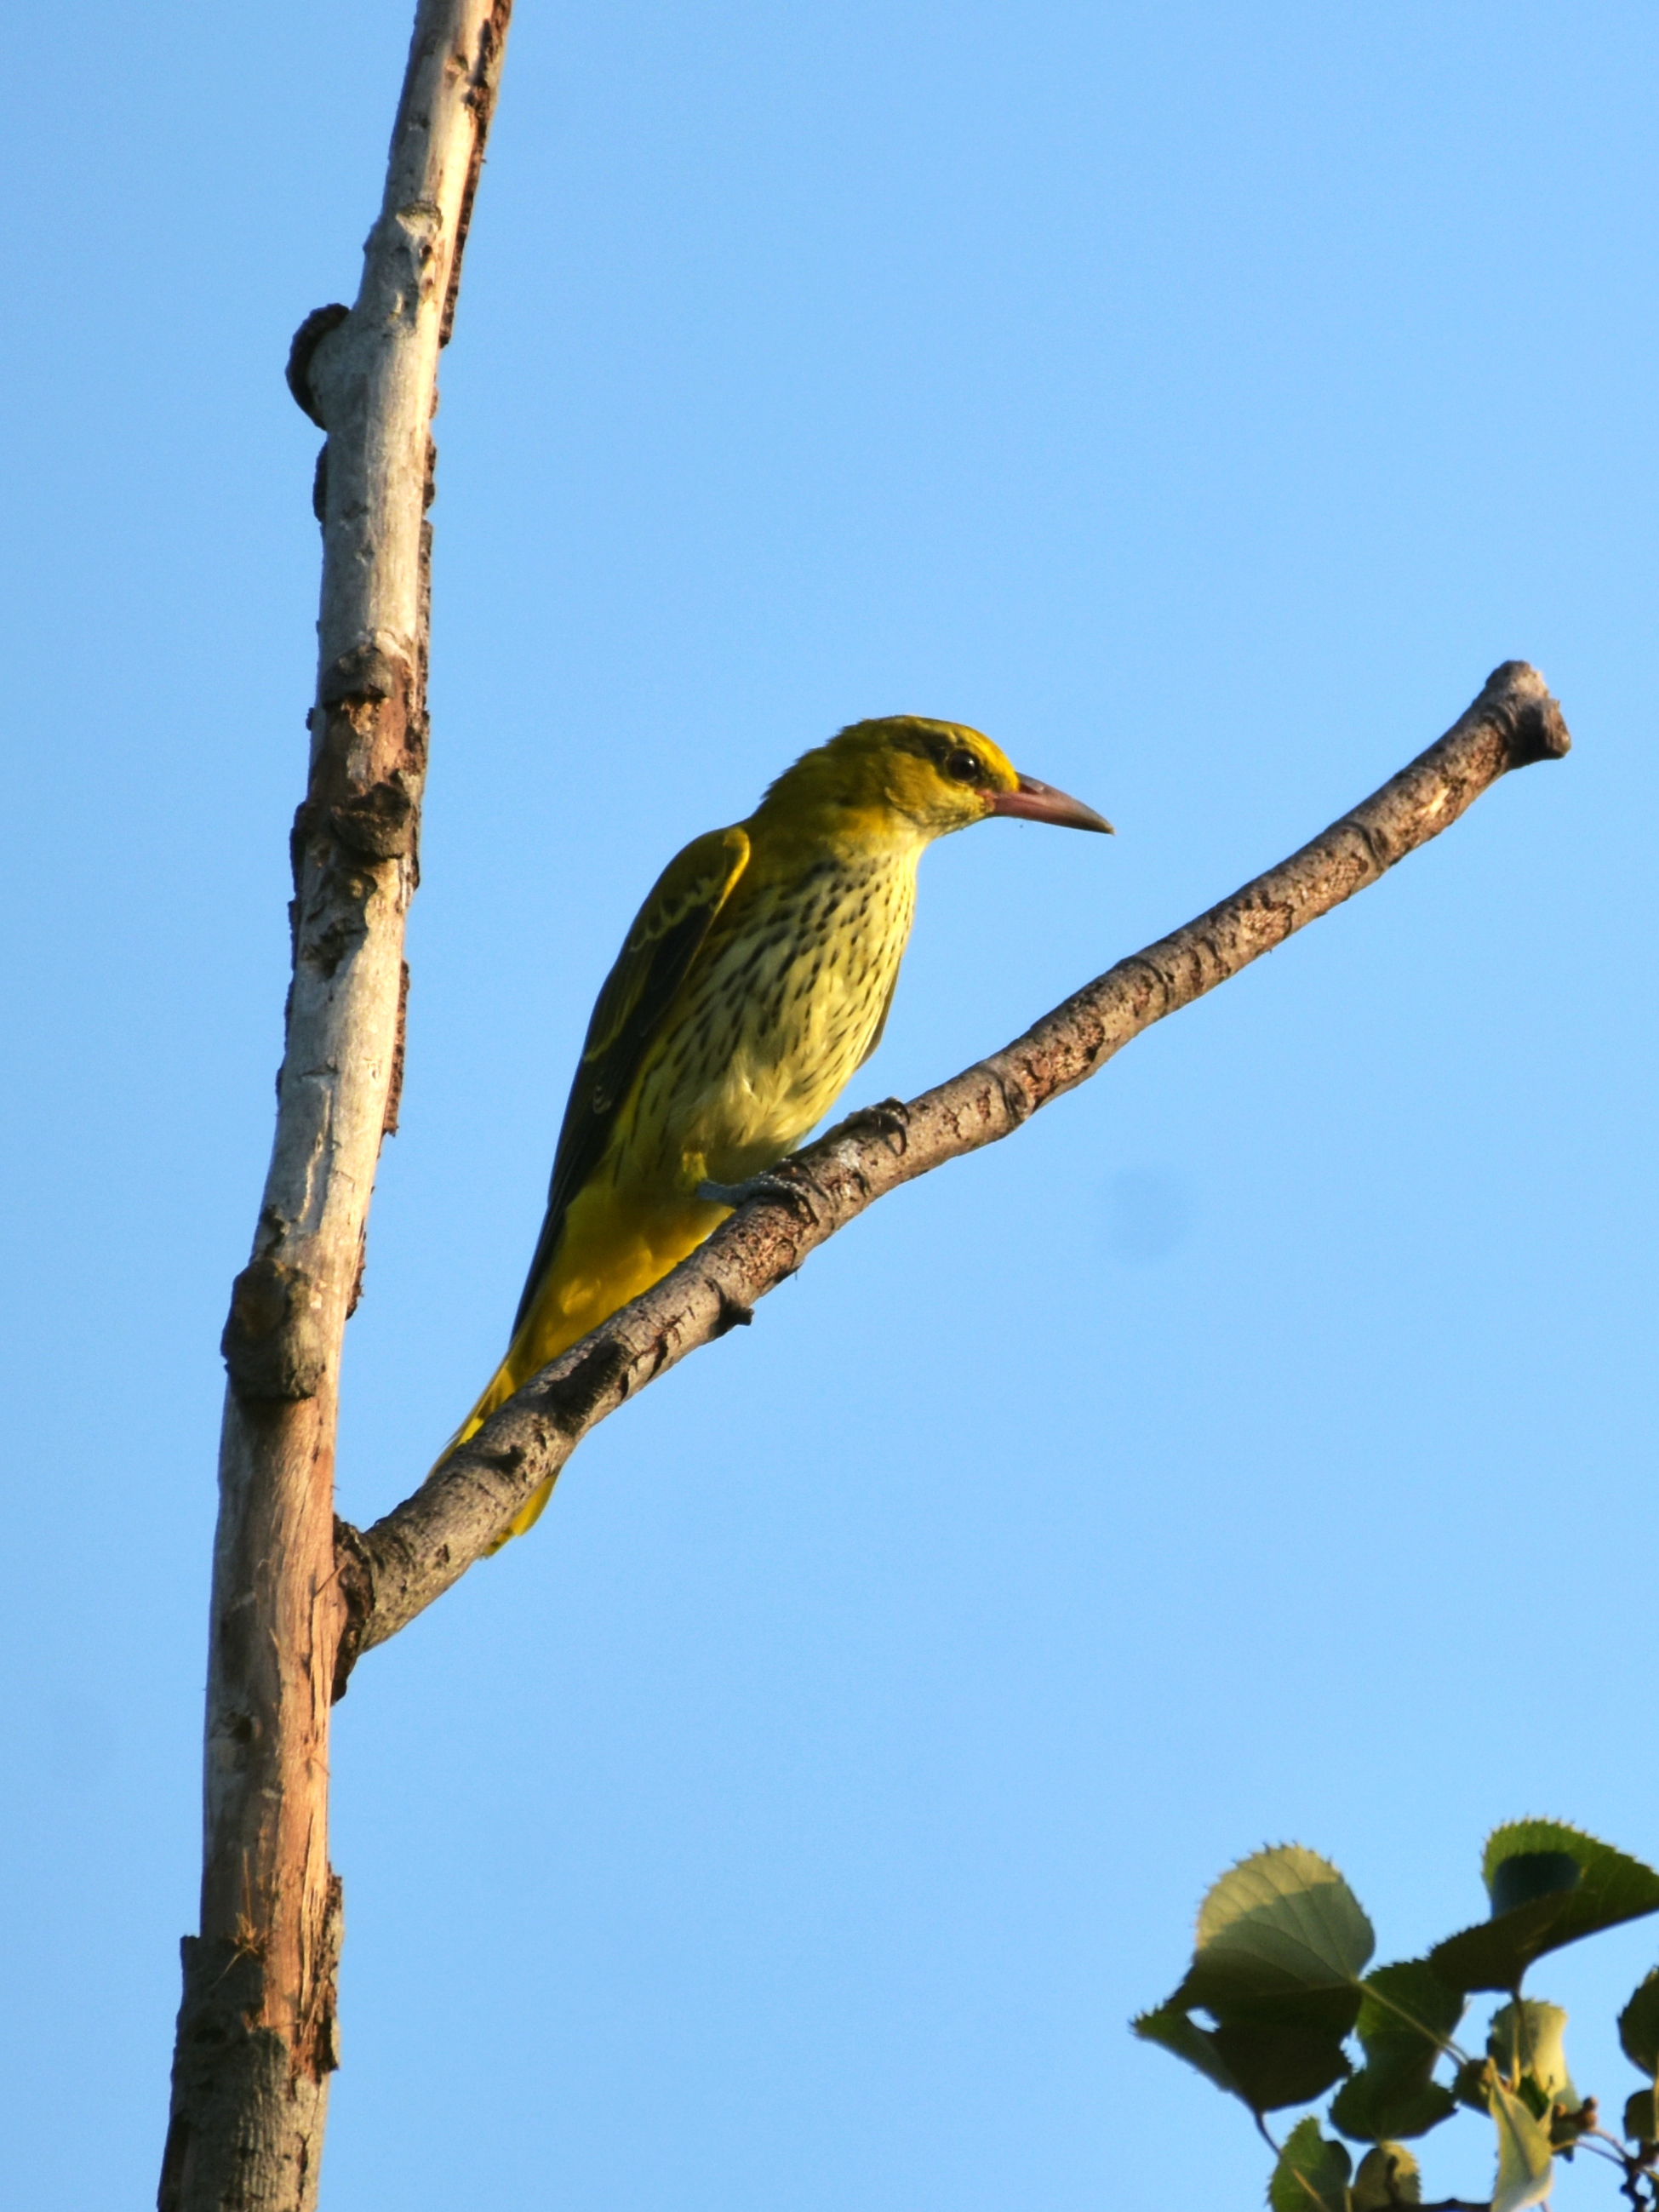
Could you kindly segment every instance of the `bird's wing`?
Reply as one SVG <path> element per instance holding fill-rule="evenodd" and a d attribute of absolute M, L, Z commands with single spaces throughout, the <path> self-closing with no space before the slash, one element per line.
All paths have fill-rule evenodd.
<path fill-rule="evenodd" d="M 668 1008 L 750 857 L 750 840 L 742 828 L 735 827 L 708 833 L 690 843 L 668 865 L 642 906 L 595 1004 L 564 1115 L 552 1173 L 548 1208 L 514 1326 L 515 1334 L 525 1320 L 555 1252 L 568 1207 L 599 1163 L 616 1120 Z"/>

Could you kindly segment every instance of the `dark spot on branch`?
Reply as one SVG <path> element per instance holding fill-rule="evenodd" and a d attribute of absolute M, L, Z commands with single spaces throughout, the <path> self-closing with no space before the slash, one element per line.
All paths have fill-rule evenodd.
<path fill-rule="evenodd" d="M 395 771 L 388 778 L 330 807 L 327 818 L 343 843 L 364 857 L 380 861 L 404 856 L 411 849 L 417 801 L 407 788 L 401 771 Z"/>
<path fill-rule="evenodd" d="M 566 1438 L 580 1437 L 602 1399 L 615 1387 L 629 1365 L 629 1354 L 615 1338 L 601 1338 L 568 1373 L 544 1384 L 538 1394 L 541 1409 L 546 1413 Z"/>
<path fill-rule="evenodd" d="M 996 1076 L 997 1089 L 1007 1121 L 1012 1128 L 1018 1128 L 1030 1116 L 1038 1103 L 1024 1085 L 1000 1070 Z M 1033 1063 L 1033 1087 L 1040 1092 L 1046 1088 Z"/>
<path fill-rule="evenodd" d="M 717 1316 L 709 1331 L 710 1340 L 718 1340 L 734 1328 L 751 1326 L 754 1318 L 753 1309 L 732 1297 L 721 1285 L 714 1285 L 718 1304 Z"/>
<path fill-rule="evenodd" d="M 325 708 L 350 702 L 386 701 L 397 696 L 408 683 L 406 666 L 374 645 L 365 645 L 341 655 L 320 675 L 318 702 Z"/>
<path fill-rule="evenodd" d="M 371 645 L 343 654 L 322 673 L 311 724 L 317 744 L 307 793 L 295 822 L 296 848 L 319 830 L 326 830 L 348 850 L 374 861 L 413 856 L 427 750 L 427 724 L 416 702 L 416 673 L 409 664 Z"/>
<path fill-rule="evenodd" d="M 1401 854 L 1399 851 L 1390 853 L 1370 826 L 1364 819 L 1350 817 L 1346 826 L 1363 841 L 1372 866 L 1379 876 L 1387 871 Z M 1287 921 L 1285 931 L 1286 937 L 1291 933 Z"/>
<path fill-rule="evenodd" d="M 236 1279 L 221 1346 L 233 1389 L 242 1401 L 296 1402 L 314 1395 L 327 1366 L 327 1343 L 310 1277 L 303 1268 L 268 1255 L 254 1260 Z"/>

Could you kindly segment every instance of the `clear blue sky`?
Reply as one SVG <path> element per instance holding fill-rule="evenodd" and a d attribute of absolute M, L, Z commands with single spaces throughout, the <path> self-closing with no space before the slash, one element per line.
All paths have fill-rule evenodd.
<path fill-rule="evenodd" d="M 334 1854 L 348 1896 L 327 2203 L 404 2212 L 1064 2212 L 1259 2202 L 1261 2147 L 1224 2100 L 1134 2043 L 1127 2017 L 1173 1985 L 1204 1886 L 1237 1854 L 1299 1839 L 1337 1860 L 1397 1957 L 1478 1915 L 1478 1846 L 1495 1820 L 1527 1812 L 1577 1820 L 1659 1857 L 1650 1673 L 1655 1431 L 1654 102 L 1658 24 L 1649 7 L 520 4 L 453 343 L 445 362 L 432 701 L 434 730 L 402 1132 L 386 1151 L 349 1338 L 342 1509 L 373 1518 L 413 1486 L 500 1349 L 533 1239 L 568 1067 L 597 984 L 643 888 L 696 832 L 738 817 L 797 751 L 866 714 L 897 709 L 968 720 L 1118 823 L 1115 843 L 994 825 L 930 857 L 898 1003 L 860 1093 L 906 1093 L 1002 1042 L 1072 987 L 1279 857 L 1430 741 L 1502 658 L 1535 660 L 1561 695 L 1577 739 L 1353 905 L 1138 1043 L 1016 1139 L 894 1198 L 584 1448 L 541 1526 L 363 1665 L 341 1710 Z M 396 97 L 409 1 L 62 9 L 39 29 L 13 105 L 4 1286 L 12 1482 L 0 1715 L 7 2183 L 21 2207 L 147 2203 L 155 2183 L 176 1996 L 176 1940 L 192 1923 L 218 1339 L 270 1137 L 283 985 L 287 825 L 301 788 L 318 550 L 307 492 L 317 437 L 283 392 L 286 342 L 325 300 L 350 298 Z M 1659 1951 L 1640 1928 L 1537 1978 L 1578 2014 L 1577 2080 L 1615 2106 L 1633 2084 L 1604 2017 Z M 1486 2179 L 1470 2136 L 1435 2193 Z M 1612 2201 L 1600 2174 L 1566 2180 L 1563 2207 Z"/>

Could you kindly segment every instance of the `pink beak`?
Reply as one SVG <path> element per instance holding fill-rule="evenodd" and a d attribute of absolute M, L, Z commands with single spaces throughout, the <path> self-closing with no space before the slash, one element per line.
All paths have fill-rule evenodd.
<path fill-rule="evenodd" d="M 1091 808 L 1078 799 L 1034 778 L 1021 774 L 1016 792 L 984 792 L 990 812 L 1081 830 L 1112 834 L 1113 825 Z"/>

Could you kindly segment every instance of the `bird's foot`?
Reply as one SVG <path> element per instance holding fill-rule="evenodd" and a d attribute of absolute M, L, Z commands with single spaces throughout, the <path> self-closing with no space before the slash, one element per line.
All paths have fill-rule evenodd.
<path fill-rule="evenodd" d="M 751 1200 L 767 1200 L 783 1203 L 809 1222 L 815 1218 L 806 1192 L 798 1182 L 775 1171 L 763 1171 L 739 1183 L 727 1185 L 707 1180 L 698 1186 L 697 1197 L 704 1201 L 726 1206 L 735 1209 Z"/>
<path fill-rule="evenodd" d="M 854 1110 L 832 1134 L 842 1136 L 860 1136 L 867 1133 L 875 1134 L 888 1141 L 895 1152 L 902 1153 L 908 1143 L 909 1110 L 905 1102 L 891 1097 Z"/>

